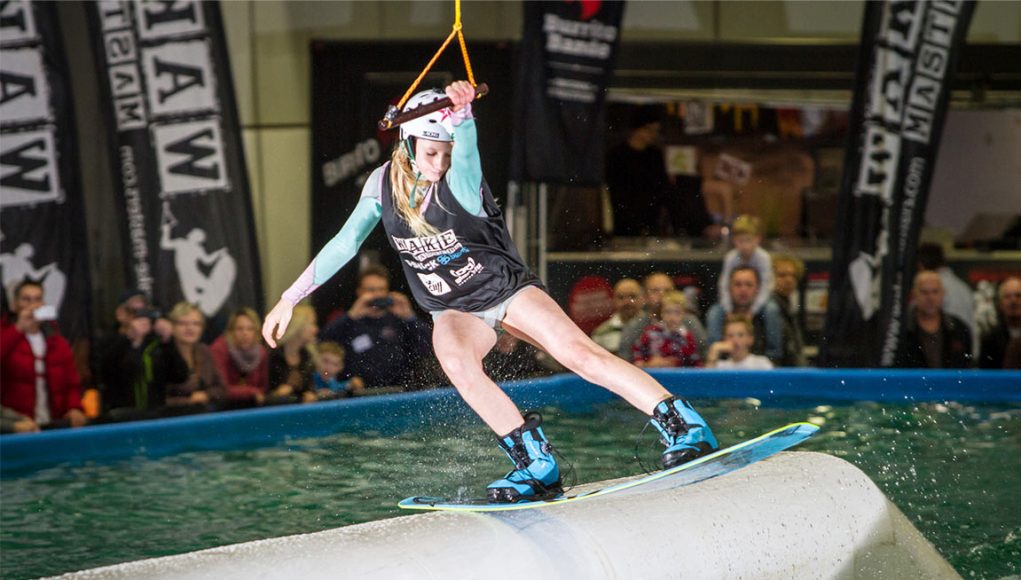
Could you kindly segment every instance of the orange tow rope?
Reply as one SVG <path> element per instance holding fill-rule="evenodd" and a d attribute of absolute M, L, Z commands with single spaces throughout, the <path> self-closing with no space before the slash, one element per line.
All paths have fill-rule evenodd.
<path fill-rule="evenodd" d="M 419 75 L 408 89 L 397 105 L 398 110 L 402 109 L 408 100 L 416 90 L 423 79 L 456 35 L 459 41 L 467 74 L 468 80 L 473 87 L 477 86 L 473 73 L 466 44 L 462 30 L 461 15 L 461 0 L 455 0 L 455 21 L 453 25 L 453 29 L 439 49 Z"/>

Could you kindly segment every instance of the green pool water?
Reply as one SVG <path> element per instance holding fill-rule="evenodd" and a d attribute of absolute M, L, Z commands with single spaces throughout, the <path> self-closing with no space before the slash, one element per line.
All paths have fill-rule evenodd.
<path fill-rule="evenodd" d="M 10 579 L 35 577 L 246 541 L 314 531 L 406 514 L 396 508 L 396 501 L 413 494 L 479 495 L 489 481 L 503 474 L 509 466 L 482 425 L 470 420 L 453 420 L 392 438 L 369 433 L 293 441 L 273 448 L 183 454 L 154 460 L 141 458 L 109 464 L 57 467 L 0 482 L 0 577 Z M 694 401 L 713 425 L 723 445 L 731 445 L 792 421 L 810 420 L 822 426 L 822 432 L 798 448 L 828 453 L 856 464 L 874 480 L 964 577 L 999 578 L 1021 573 L 1021 406 L 860 404 L 828 407 L 759 407 L 754 400 Z M 652 428 L 635 445 L 643 417 L 623 404 L 612 403 L 585 414 L 567 414 L 545 408 L 546 432 L 573 464 L 579 481 L 595 481 L 643 472 L 634 458 L 636 447 L 647 466 L 656 462 Z"/>

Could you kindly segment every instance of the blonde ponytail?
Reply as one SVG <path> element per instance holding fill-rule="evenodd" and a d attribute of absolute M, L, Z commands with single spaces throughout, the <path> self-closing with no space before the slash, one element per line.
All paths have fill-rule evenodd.
<path fill-rule="evenodd" d="M 421 201 L 433 183 L 424 179 L 417 179 L 411 167 L 411 160 L 404 142 L 400 140 L 394 150 L 390 170 L 390 179 L 393 204 L 397 214 L 418 237 L 430 236 L 440 234 L 439 230 L 427 222 L 420 213 Z M 412 208 L 409 199 L 414 190 L 418 203 L 418 207 Z"/>

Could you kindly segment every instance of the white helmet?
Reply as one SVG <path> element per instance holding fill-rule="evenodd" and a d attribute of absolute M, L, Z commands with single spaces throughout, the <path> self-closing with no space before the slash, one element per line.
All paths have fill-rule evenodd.
<path fill-rule="evenodd" d="M 453 141 L 453 135 L 450 127 L 444 121 L 444 110 L 441 109 L 400 125 L 400 136 L 402 140 L 412 137 L 436 141 L 448 142 Z M 403 110 L 405 112 L 436 101 L 446 97 L 445 93 L 437 89 L 430 89 L 416 94 L 409 99 Z"/>

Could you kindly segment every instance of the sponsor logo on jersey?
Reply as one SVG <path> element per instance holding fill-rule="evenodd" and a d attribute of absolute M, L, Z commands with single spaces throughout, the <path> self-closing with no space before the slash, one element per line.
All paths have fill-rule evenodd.
<path fill-rule="evenodd" d="M 462 285 L 484 269 L 483 265 L 477 262 L 469 256 L 467 265 L 460 268 L 450 270 L 450 272 L 455 278 L 454 282 L 458 286 L 462 286 Z"/>
<path fill-rule="evenodd" d="M 415 273 L 419 278 L 429 292 L 435 296 L 440 296 L 450 292 L 451 288 L 447 282 L 445 281 L 436 274 L 427 274 Z"/>
<path fill-rule="evenodd" d="M 428 271 L 432 271 L 436 269 L 439 265 L 436 260 L 431 260 L 427 262 L 417 262 L 409 259 L 405 259 L 404 262 L 409 266 L 414 269 Z"/>
<path fill-rule="evenodd" d="M 409 254 L 418 262 L 422 262 L 438 256 L 455 252 L 463 248 L 452 228 L 436 235 L 412 238 L 402 238 L 391 236 L 398 251 Z"/>
<path fill-rule="evenodd" d="M 442 265 L 446 265 L 453 261 L 470 252 L 470 249 L 466 247 L 462 247 L 453 253 L 441 255 L 436 258 L 437 262 Z"/>

